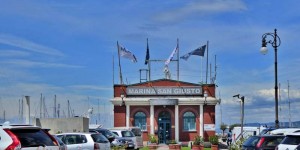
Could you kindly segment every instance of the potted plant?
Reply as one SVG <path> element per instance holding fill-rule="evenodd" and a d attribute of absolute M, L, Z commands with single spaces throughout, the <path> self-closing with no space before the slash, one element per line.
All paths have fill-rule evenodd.
<path fill-rule="evenodd" d="M 158 146 L 157 143 L 157 137 L 156 139 L 155 135 L 151 134 L 149 136 L 148 134 L 149 142 L 148 146 L 149 150 L 156 150 Z"/>
<path fill-rule="evenodd" d="M 209 141 L 211 144 L 211 150 L 218 150 L 218 143 L 219 145 L 218 136 L 216 135 L 211 136 L 209 137 Z"/>
<path fill-rule="evenodd" d="M 192 146 L 192 150 L 203 150 L 204 148 L 204 144 L 203 146 L 204 141 L 202 137 L 198 135 L 196 137 L 195 135 L 194 141 Z"/>
<path fill-rule="evenodd" d="M 175 140 L 170 140 L 169 143 L 169 150 L 180 150 L 181 149 L 181 145 L 176 142 Z"/>

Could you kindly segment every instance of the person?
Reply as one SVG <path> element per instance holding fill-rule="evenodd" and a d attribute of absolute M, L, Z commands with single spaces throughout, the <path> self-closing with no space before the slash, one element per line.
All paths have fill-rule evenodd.
<path fill-rule="evenodd" d="M 227 145 L 230 146 L 232 142 L 232 134 L 230 129 L 227 135 Z"/>

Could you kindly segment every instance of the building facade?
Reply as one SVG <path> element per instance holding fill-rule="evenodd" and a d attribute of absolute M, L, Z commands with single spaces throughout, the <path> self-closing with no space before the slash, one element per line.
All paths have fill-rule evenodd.
<path fill-rule="evenodd" d="M 208 137 L 215 134 L 215 106 L 219 102 L 215 97 L 215 84 L 207 84 L 203 85 L 167 79 L 160 79 L 146 82 L 128 85 L 114 85 L 114 97 L 111 101 L 114 106 L 114 127 L 125 127 L 137 126 L 141 128 L 143 132 L 143 140 L 148 142 L 148 135 L 155 135 L 158 139 L 158 143 L 168 143 L 168 141 L 173 140 L 184 142 L 185 141 L 192 141 L 196 135 L 200 135 L 207 141 Z"/>

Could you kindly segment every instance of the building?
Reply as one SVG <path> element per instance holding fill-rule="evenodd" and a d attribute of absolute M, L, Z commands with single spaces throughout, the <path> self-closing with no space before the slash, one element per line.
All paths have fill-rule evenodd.
<path fill-rule="evenodd" d="M 210 135 L 215 135 L 215 107 L 219 101 L 215 96 L 215 84 L 205 84 L 203 85 L 167 79 L 160 79 L 129 85 L 114 85 L 114 97 L 111 101 L 114 106 L 114 127 L 122 127 L 139 126 L 143 132 L 143 140 L 148 142 L 148 135 L 151 134 L 156 136 L 160 143 L 168 143 L 169 140 L 184 141 L 192 141 L 197 134 L 203 137 L 207 140 Z"/>

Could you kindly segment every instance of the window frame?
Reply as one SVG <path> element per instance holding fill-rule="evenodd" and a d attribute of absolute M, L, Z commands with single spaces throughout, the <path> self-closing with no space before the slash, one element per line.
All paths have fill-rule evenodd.
<path fill-rule="evenodd" d="M 188 131 L 186 132 L 191 131 L 196 131 L 196 116 L 194 112 L 190 111 L 187 111 L 183 113 L 183 131 Z M 193 125 L 190 124 L 193 123 Z M 193 128 L 190 127 L 192 126 Z M 188 113 L 190 114 L 187 114 Z"/>
<path fill-rule="evenodd" d="M 135 113 L 134 116 L 134 126 L 138 127 L 142 130 L 140 131 L 147 131 L 147 117 L 146 113 L 142 111 L 139 111 Z M 139 123 L 142 125 L 137 124 Z"/>

